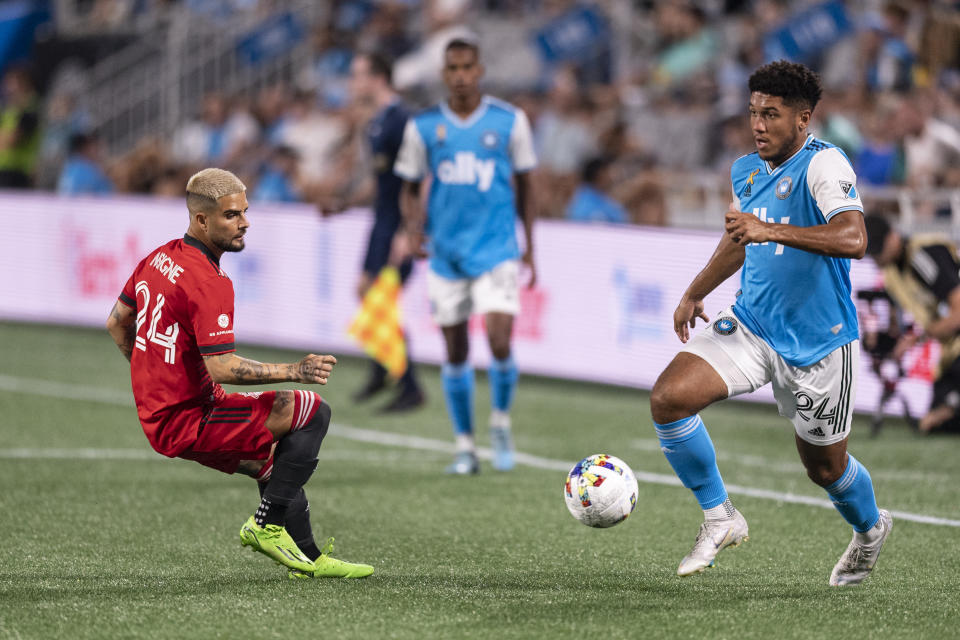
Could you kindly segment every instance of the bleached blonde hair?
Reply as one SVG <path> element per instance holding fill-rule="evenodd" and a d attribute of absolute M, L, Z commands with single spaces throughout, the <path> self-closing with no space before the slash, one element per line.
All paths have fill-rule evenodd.
<path fill-rule="evenodd" d="M 207 212 L 217 208 L 219 198 L 246 191 L 246 187 L 236 175 L 229 171 L 217 168 L 206 168 L 193 175 L 189 180 L 186 187 L 187 195 L 187 206 L 190 213 Z"/>

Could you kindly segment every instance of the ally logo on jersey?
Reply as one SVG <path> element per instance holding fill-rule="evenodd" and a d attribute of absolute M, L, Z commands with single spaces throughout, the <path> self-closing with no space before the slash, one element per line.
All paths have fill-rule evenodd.
<path fill-rule="evenodd" d="M 436 178 L 445 185 L 475 185 L 480 192 L 486 192 L 490 190 L 495 175 L 496 163 L 494 159 L 480 159 L 471 151 L 461 151 L 454 154 L 453 160 L 446 159 L 439 162 L 436 169 Z"/>

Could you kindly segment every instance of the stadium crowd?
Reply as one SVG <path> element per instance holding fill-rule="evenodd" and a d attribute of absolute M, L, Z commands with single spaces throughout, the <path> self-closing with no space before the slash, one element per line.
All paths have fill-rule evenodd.
<path fill-rule="evenodd" d="M 801 24 L 811 11 L 841 11 L 844 19 L 832 40 L 801 52 L 805 62 L 821 73 L 827 92 L 814 114 L 813 133 L 840 146 L 852 160 L 867 199 L 871 187 L 960 188 L 960 9 L 957 2 L 925 0 L 808 3 L 756 0 L 580 3 L 572 0 L 334 0 L 322 21 L 311 28 L 312 63 L 272 85 L 234 95 L 216 92 L 196 97 L 195 116 L 179 124 L 172 135 L 143 137 L 133 148 L 109 152 L 111 140 L 99 140 L 82 78 L 50 83 L 40 96 L 25 66 L 10 67 L 4 76 L 0 133 L 0 185 L 81 193 L 123 192 L 181 196 L 183 182 L 198 168 L 213 165 L 233 170 L 249 185 L 253 201 L 310 201 L 326 212 L 352 206 L 371 159 L 364 151 L 363 136 L 370 114 L 351 101 L 349 68 L 356 51 L 379 51 L 395 59 L 394 82 L 413 106 L 425 106 L 439 97 L 440 48 L 453 36 L 474 33 L 488 55 L 487 87 L 524 108 L 531 119 L 540 162 L 536 181 L 540 216 L 588 221 L 660 225 L 670 223 L 670 201 L 679 191 L 729 190 L 729 164 L 754 146 L 746 118 L 746 78 L 754 67 L 777 55 L 783 26 Z M 88 28 L 109 31 L 175 7 L 195 11 L 199 19 L 224 19 L 234 12 L 271 12 L 284 3 L 249 0 L 185 0 L 181 2 L 98 1 L 89 3 Z M 591 33 L 567 51 L 554 35 L 566 25 Z"/>

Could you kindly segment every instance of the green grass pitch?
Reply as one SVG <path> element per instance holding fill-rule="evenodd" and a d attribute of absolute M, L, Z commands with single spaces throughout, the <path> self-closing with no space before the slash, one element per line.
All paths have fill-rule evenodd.
<path fill-rule="evenodd" d="M 441 474 L 450 454 L 432 448 L 358 441 L 349 435 L 363 429 L 442 442 L 451 441 L 436 367 L 421 367 L 430 402 L 423 411 L 396 417 L 379 416 L 374 405 L 351 406 L 350 393 L 362 383 L 365 363 L 342 357 L 327 388 L 317 388 L 334 408 L 334 425 L 321 451 L 319 468 L 308 485 L 315 534 L 337 537 L 336 556 L 374 564 L 377 574 L 364 581 L 288 581 L 278 566 L 239 547 L 238 529 L 258 504 L 254 482 L 151 453 L 135 417 L 125 362 L 104 332 L 0 323 L 0 508 L 5 534 L 0 542 L 0 638 L 766 638 L 956 638 L 960 615 L 960 527 L 898 520 L 873 576 L 859 588 L 828 588 L 829 572 L 850 538 L 848 527 L 832 509 L 733 494 L 752 529 L 749 543 L 718 556 L 718 567 L 694 578 L 676 578 L 675 567 L 693 542 L 702 515 L 690 493 L 680 487 L 641 483 L 637 509 L 626 522 L 610 530 L 589 530 L 568 516 L 562 498 L 564 472 L 523 465 L 509 474 L 495 473 L 486 462 L 477 478 L 450 478 Z M 589 453 L 606 452 L 624 458 L 637 472 L 672 473 L 655 442 L 646 392 L 522 376 L 513 413 L 519 451 L 570 464 Z M 947 437 L 919 439 L 894 421 L 874 440 L 863 417 L 856 417 L 850 448 L 872 473 L 881 506 L 921 515 L 960 520 L 960 440 Z M 727 483 L 824 499 L 825 494 L 806 479 L 794 451 L 792 428 L 771 406 L 726 402 L 704 411 Z M 485 445 L 489 390 L 479 374 L 476 401 L 480 441 Z M 240 353 L 267 361 L 291 361 L 299 354 L 247 346 Z"/>

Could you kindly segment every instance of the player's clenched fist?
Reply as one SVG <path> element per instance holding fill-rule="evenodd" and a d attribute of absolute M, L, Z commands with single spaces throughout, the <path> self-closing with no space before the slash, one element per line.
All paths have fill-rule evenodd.
<path fill-rule="evenodd" d="M 308 354 L 298 362 L 298 369 L 302 382 L 312 383 L 325 384 L 331 373 L 333 368 L 337 361 L 335 357 L 331 355 L 322 355 Z"/>
<path fill-rule="evenodd" d="M 768 242 L 768 225 L 752 214 L 737 211 L 732 205 L 725 214 L 725 230 L 732 240 L 741 246 L 745 246 L 753 242 Z"/>

